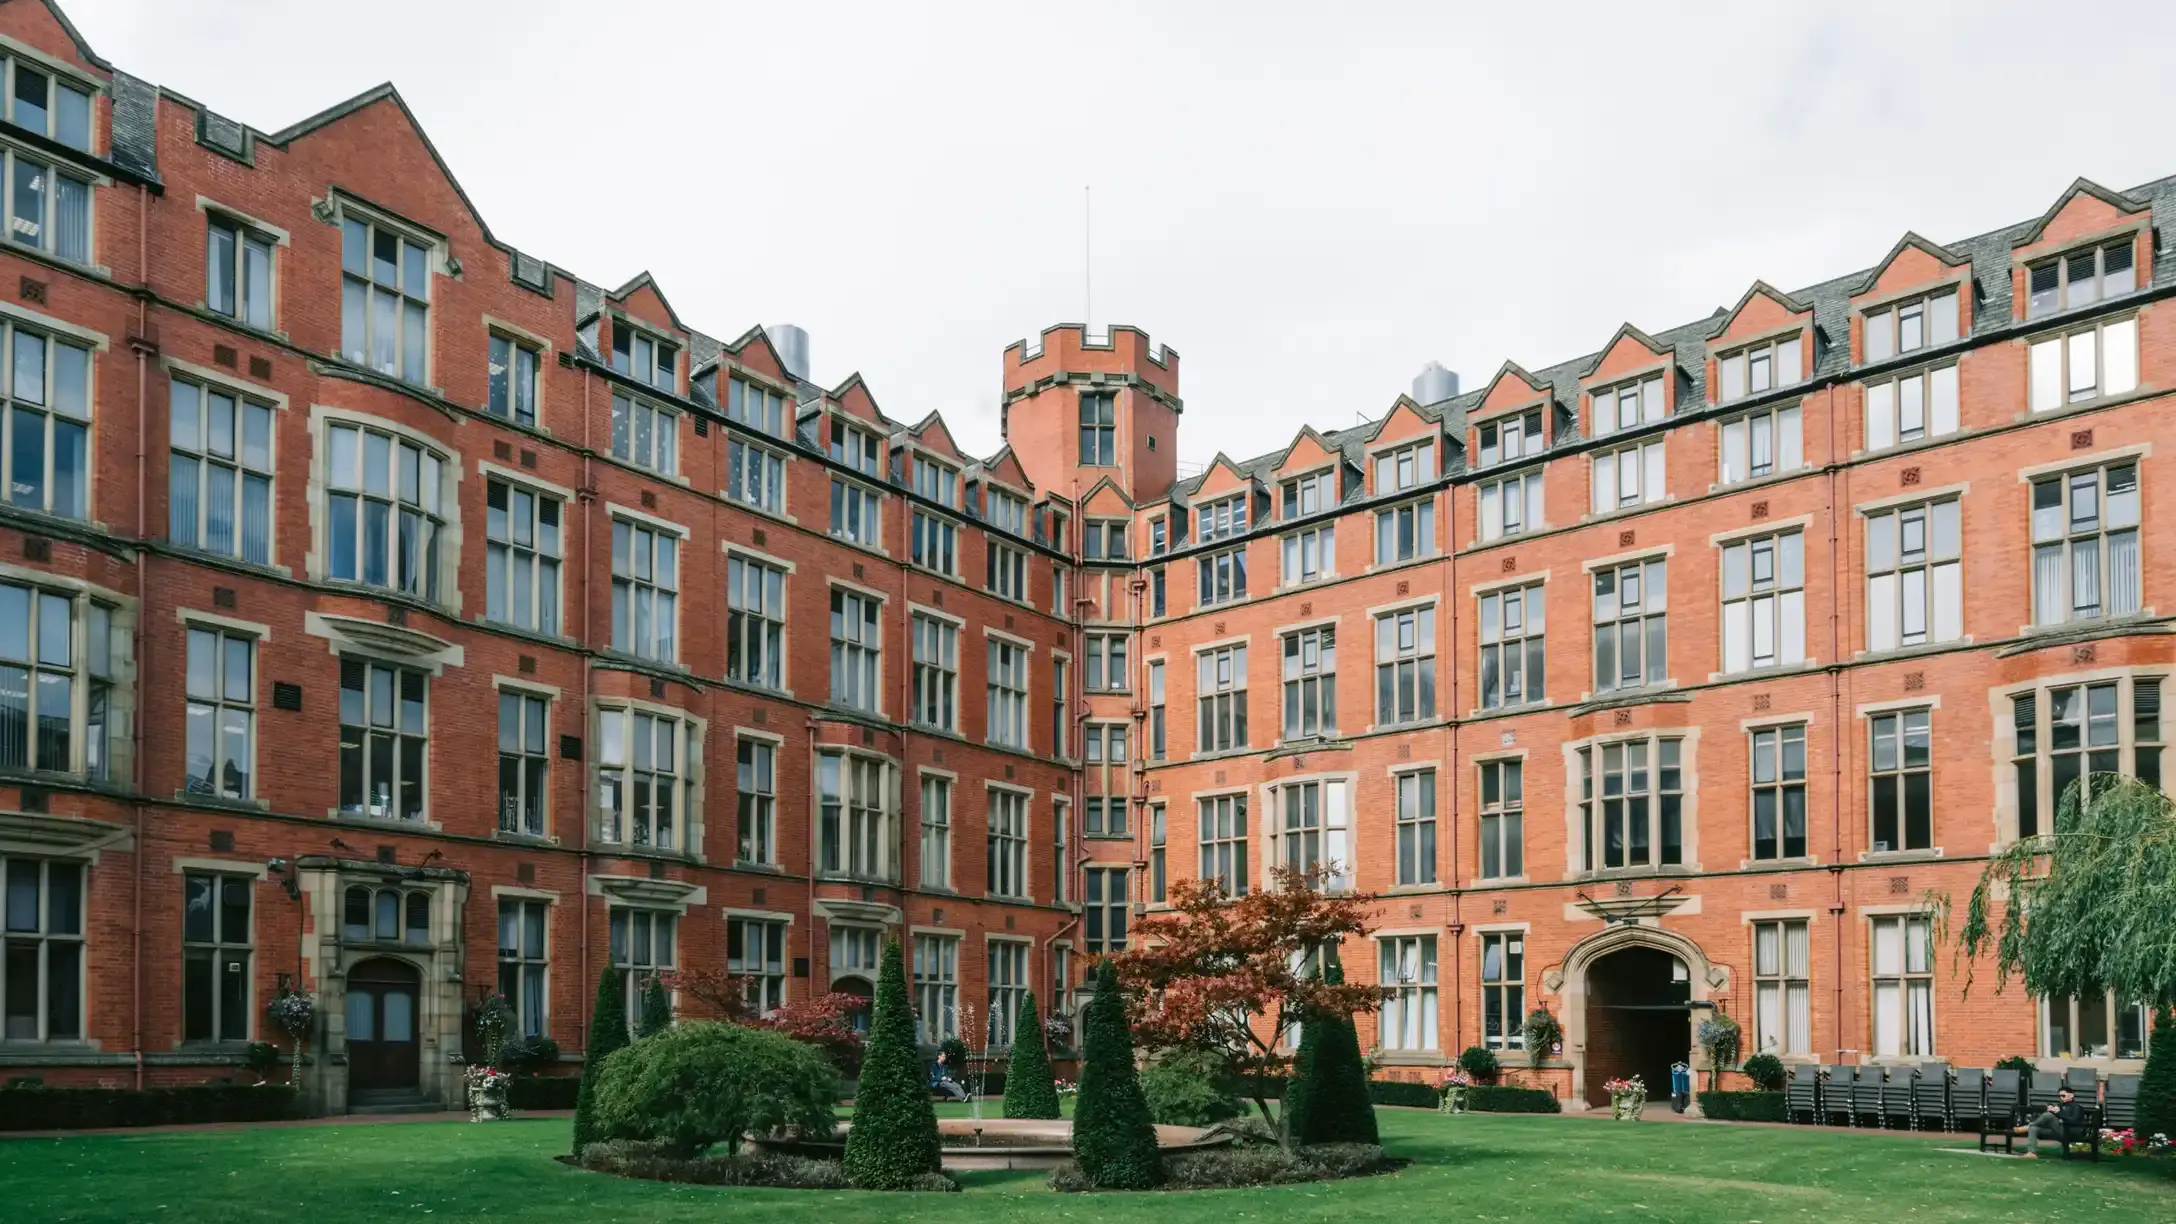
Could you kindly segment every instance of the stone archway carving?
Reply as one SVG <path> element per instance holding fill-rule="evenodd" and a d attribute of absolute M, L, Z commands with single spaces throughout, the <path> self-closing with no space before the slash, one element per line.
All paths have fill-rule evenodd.
<path fill-rule="evenodd" d="M 1543 973 L 1542 988 L 1555 998 L 1555 1008 L 1564 1032 L 1564 1055 L 1571 1072 L 1569 1109 L 1584 1109 L 1586 1097 L 1588 978 L 1592 964 L 1611 953 L 1633 947 L 1655 948 L 1681 959 L 1687 966 L 1691 1000 L 1697 1012 L 1728 987 L 1728 968 L 1711 962 L 1697 943 L 1683 935 L 1654 925 L 1612 924 L 1572 946 L 1560 965 Z M 1697 1072 L 1706 1069 L 1705 1055 L 1694 1045 L 1686 1060 Z"/>

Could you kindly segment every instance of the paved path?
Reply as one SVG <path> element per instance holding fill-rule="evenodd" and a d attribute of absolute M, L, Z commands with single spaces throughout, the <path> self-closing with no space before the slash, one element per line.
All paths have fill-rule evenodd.
<path fill-rule="evenodd" d="M 37 1131 L 0 1132 L 0 1141 L 16 1139 L 42 1139 L 92 1135 L 142 1135 L 311 1126 L 448 1122 L 468 1122 L 471 1115 L 465 1110 L 456 1111 L 379 1115 L 339 1115 L 287 1120 Z M 522 1118 L 572 1118 L 573 1111 L 525 1110 L 516 1115 Z"/>

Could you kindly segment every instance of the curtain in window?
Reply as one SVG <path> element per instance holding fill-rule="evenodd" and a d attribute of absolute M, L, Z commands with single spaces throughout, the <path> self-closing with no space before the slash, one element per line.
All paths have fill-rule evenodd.
<path fill-rule="evenodd" d="M 55 210 L 55 252 L 61 258 L 80 263 L 90 263 L 90 188 L 88 184 L 65 175 L 55 177 L 57 196 Z"/>

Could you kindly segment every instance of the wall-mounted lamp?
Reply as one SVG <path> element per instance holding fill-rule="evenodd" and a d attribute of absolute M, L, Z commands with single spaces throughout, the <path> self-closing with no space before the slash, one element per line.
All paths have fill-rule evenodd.
<path fill-rule="evenodd" d="M 267 861 L 266 866 L 269 873 L 280 878 L 282 888 L 291 900 L 299 901 L 301 897 L 298 878 L 289 861 L 284 858 L 275 857 Z"/>

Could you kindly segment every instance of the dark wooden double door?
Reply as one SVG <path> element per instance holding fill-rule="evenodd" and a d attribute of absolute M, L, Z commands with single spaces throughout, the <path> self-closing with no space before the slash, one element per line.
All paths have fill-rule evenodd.
<path fill-rule="evenodd" d="M 356 965 L 348 974 L 346 997 L 346 1035 L 351 1093 L 369 1093 L 415 1089 L 419 1083 L 420 1053 L 420 975 L 413 966 L 387 959 L 372 959 Z"/>

